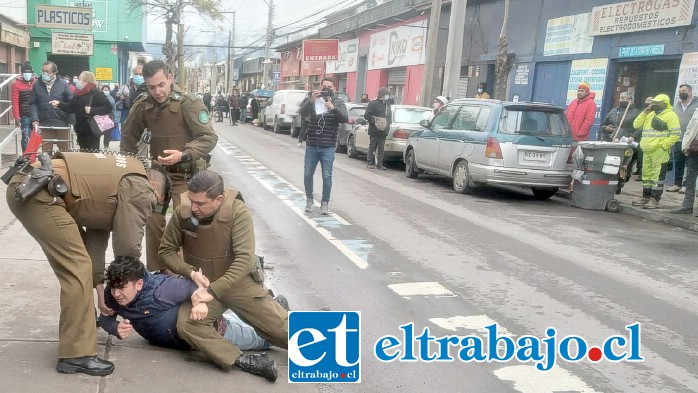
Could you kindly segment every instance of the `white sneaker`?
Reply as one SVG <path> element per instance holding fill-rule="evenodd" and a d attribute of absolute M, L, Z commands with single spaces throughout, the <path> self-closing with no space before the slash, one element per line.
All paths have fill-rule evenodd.
<path fill-rule="evenodd" d="M 675 185 L 674 185 L 664 190 L 667 192 L 676 192 L 680 190 L 682 188 Z"/>
<path fill-rule="evenodd" d="M 314 201 L 313 199 L 307 199 L 306 202 L 305 211 L 308 212 L 312 212 Z"/>
<path fill-rule="evenodd" d="M 328 202 L 321 202 L 321 214 L 324 215 L 328 215 L 329 213 L 329 211 Z"/>
<path fill-rule="evenodd" d="M 681 189 L 677 192 L 680 194 L 685 194 L 686 190 L 686 187 L 681 187 Z"/>

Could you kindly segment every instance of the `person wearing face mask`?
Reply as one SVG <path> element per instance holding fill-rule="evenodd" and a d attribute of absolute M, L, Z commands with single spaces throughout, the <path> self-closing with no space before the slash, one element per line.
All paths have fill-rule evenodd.
<path fill-rule="evenodd" d="M 361 95 L 360 102 L 362 103 L 369 103 L 370 101 L 368 94 L 365 93 Z"/>
<path fill-rule="evenodd" d="M 633 124 L 635 118 L 639 115 L 639 111 L 635 106 L 633 100 L 633 95 L 630 93 L 624 92 L 620 94 L 620 100 L 618 106 L 612 109 L 607 115 L 601 125 L 602 134 L 601 135 L 603 141 L 611 141 L 614 134 L 616 139 L 620 139 L 623 137 L 630 137 L 634 135 L 635 131 Z M 620 131 L 617 132 L 619 124 L 622 119 L 623 123 L 620 126 Z"/>
<path fill-rule="evenodd" d="M 477 89 L 477 93 L 474 98 L 483 99 L 489 99 L 490 97 L 486 90 L 487 86 L 486 82 L 482 82 L 478 84 Z"/>
<path fill-rule="evenodd" d="M 389 98 L 389 90 L 385 87 L 381 87 L 378 91 L 378 97 L 369 103 L 365 112 L 364 117 L 368 123 L 368 133 L 370 141 L 367 159 L 367 169 L 373 169 L 378 168 L 384 170 L 388 169 L 383 165 L 384 155 L 384 149 L 388 127 L 388 115 L 389 110 L 387 102 Z"/>
<path fill-rule="evenodd" d="M 129 87 L 130 94 L 129 95 L 129 101 L 130 99 L 129 107 L 132 107 L 134 102 L 140 95 L 148 92 L 147 86 L 145 83 L 145 79 L 142 72 L 145 62 L 140 63 L 143 60 L 139 60 L 138 64 L 133 68 L 133 75 L 131 83 Z"/>
<path fill-rule="evenodd" d="M 114 99 L 111 95 L 110 89 L 108 85 L 102 85 L 101 89 L 103 93 L 108 100 L 112 107 L 111 117 L 116 123 L 116 103 Z M 111 132 L 106 132 L 108 133 L 103 134 L 103 145 L 105 149 L 108 149 L 111 141 Z"/>
<path fill-rule="evenodd" d="M 96 85 L 96 78 L 94 74 L 88 71 L 84 71 L 80 74 L 76 85 L 77 91 L 72 99 L 69 103 L 62 102 L 58 100 L 51 101 L 52 106 L 68 113 L 74 113 L 76 118 L 75 129 L 78 144 L 81 150 L 99 150 L 100 146 L 100 135 L 95 136 L 90 128 L 89 121 L 92 116 L 99 115 L 107 115 L 112 113 L 112 107 L 107 98 Z"/>
<path fill-rule="evenodd" d="M 447 98 L 443 96 L 438 96 L 434 99 L 432 113 L 430 116 L 430 121 L 439 113 L 440 113 L 448 102 Z"/>
<path fill-rule="evenodd" d="M 20 128 L 21 132 L 21 146 L 23 152 L 27 147 L 31 131 L 31 91 L 36 79 L 33 75 L 33 70 L 29 62 L 25 62 L 21 68 L 22 74 L 13 82 L 11 90 L 12 92 L 12 111 L 15 122 L 15 126 Z"/>
<path fill-rule="evenodd" d="M 691 85 L 685 84 L 679 85 L 679 103 L 674 106 L 674 111 L 679 117 L 682 134 L 681 139 L 685 134 L 689 123 L 694 113 L 698 107 L 698 97 L 693 96 Z M 681 140 L 674 145 L 672 154 L 674 173 L 674 185 L 666 189 L 667 192 L 675 192 L 684 193 L 685 191 L 683 184 L 686 161 L 686 157 L 682 150 Z"/>
<path fill-rule="evenodd" d="M 68 128 L 70 124 L 70 115 L 56 107 L 52 106 L 49 102 L 54 101 L 59 101 L 64 103 L 68 103 L 73 99 L 73 94 L 70 90 L 66 81 L 62 78 L 58 77 L 56 64 L 50 61 L 43 62 L 41 77 L 37 82 L 33 84 L 30 97 L 31 117 L 32 126 L 53 127 L 63 127 Z M 50 129 L 46 128 L 42 130 L 42 137 L 44 140 L 51 139 L 68 139 L 70 136 L 68 131 Z M 57 143 L 59 150 L 64 150 L 68 149 L 69 144 L 66 142 Z M 45 143 L 41 148 L 45 151 L 54 148 Z"/>
<path fill-rule="evenodd" d="M 636 129 L 642 129 L 642 139 L 639 145 L 643 152 L 642 180 L 643 188 L 643 194 L 641 198 L 632 202 L 633 205 L 649 209 L 657 208 L 663 193 L 664 182 L 671 150 L 676 142 L 680 139 L 681 131 L 679 117 L 672 109 L 669 97 L 665 94 L 659 94 L 652 99 L 651 103 L 638 115 L 633 124 Z"/>
<path fill-rule="evenodd" d="M 583 82 L 578 85 L 577 94 L 577 98 L 571 101 L 565 113 L 569 121 L 573 139 L 576 142 L 581 141 L 585 141 L 589 139 L 590 130 L 593 125 L 597 108 L 595 102 L 595 93 L 590 91 L 590 86 L 588 82 Z"/>

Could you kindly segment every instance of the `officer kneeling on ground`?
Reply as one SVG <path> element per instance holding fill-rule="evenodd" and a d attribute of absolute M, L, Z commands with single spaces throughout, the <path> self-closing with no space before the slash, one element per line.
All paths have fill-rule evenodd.
<path fill-rule="evenodd" d="M 93 281 L 100 282 L 104 269 L 104 255 L 110 231 L 113 231 L 113 246 L 115 255 L 139 256 L 145 222 L 156 204 L 165 200 L 165 185 L 161 182 L 149 181 L 142 163 L 133 157 L 95 153 L 59 152 L 53 160 L 43 153 L 39 158 L 43 167 L 34 167 L 21 160 L 2 179 L 8 183 L 6 199 L 10 210 L 41 246 L 60 284 L 59 358 L 56 368 L 61 373 L 80 372 L 97 376 L 110 375 L 115 364 L 97 357 L 96 318 L 92 293 Z M 80 227 L 87 227 L 84 242 Z"/>
<path fill-rule="evenodd" d="M 253 327 L 259 335 L 278 347 L 288 349 L 288 313 L 271 296 L 263 284 L 263 277 L 255 256 L 255 239 L 252 217 L 240 193 L 231 189 L 225 189 L 222 177 L 213 171 L 206 170 L 196 174 L 188 184 L 188 201 L 183 198 L 182 205 L 176 208 L 166 228 L 159 251 L 160 257 L 171 271 L 190 278 L 200 287 L 206 288 L 215 299 L 207 303 L 209 311 L 205 319 L 197 321 L 188 318 L 191 313 L 191 304 L 183 303 L 180 307 L 177 326 L 178 335 L 194 348 L 204 353 L 220 368 L 228 370 L 234 365 L 243 370 L 275 381 L 278 375 L 275 363 L 260 355 L 243 355 L 240 349 L 220 336 L 212 324 L 228 307 Z M 197 292 L 191 299 L 197 303 Z M 181 248 L 183 257 L 177 253 Z"/>

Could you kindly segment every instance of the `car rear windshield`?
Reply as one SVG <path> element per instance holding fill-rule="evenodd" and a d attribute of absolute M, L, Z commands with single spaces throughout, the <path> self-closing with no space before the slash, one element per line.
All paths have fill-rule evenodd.
<path fill-rule="evenodd" d="M 503 109 L 499 129 L 499 133 L 543 136 L 569 136 L 569 131 L 568 126 L 564 119 L 564 114 L 561 112 L 557 112 L 534 109 L 513 108 Z"/>
<path fill-rule="evenodd" d="M 392 121 L 396 123 L 402 123 L 419 124 L 420 121 L 425 119 L 428 120 L 432 110 L 427 109 L 409 108 L 397 108 L 394 112 Z"/>
<path fill-rule="evenodd" d="M 349 119 L 354 121 L 359 117 L 363 117 L 366 110 L 366 107 L 358 107 L 349 110 L 348 115 Z"/>

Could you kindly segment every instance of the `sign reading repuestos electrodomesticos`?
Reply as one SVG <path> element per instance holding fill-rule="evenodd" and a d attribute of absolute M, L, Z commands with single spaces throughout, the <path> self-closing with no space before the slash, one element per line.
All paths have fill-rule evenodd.
<path fill-rule="evenodd" d="M 92 8 L 88 7 L 67 7 L 47 5 L 36 5 L 35 10 L 35 27 L 40 28 L 70 29 L 75 30 L 92 31 Z"/>
<path fill-rule="evenodd" d="M 303 61 L 307 62 L 312 61 L 327 61 L 338 60 L 339 44 L 339 40 L 335 39 L 324 39 L 320 40 L 303 40 Z"/>
<path fill-rule="evenodd" d="M 695 0 L 636 0 L 593 7 L 592 12 L 592 24 L 590 36 L 625 33 L 630 32 L 668 28 L 690 25 L 692 19 Z"/>

